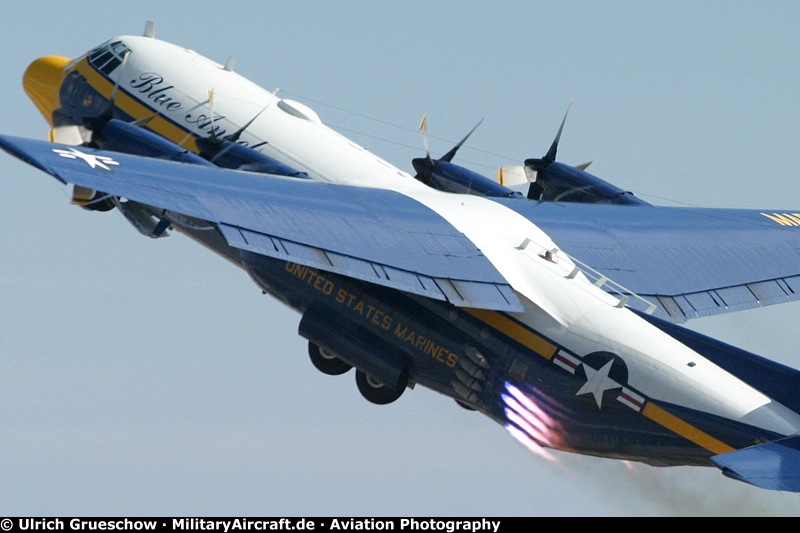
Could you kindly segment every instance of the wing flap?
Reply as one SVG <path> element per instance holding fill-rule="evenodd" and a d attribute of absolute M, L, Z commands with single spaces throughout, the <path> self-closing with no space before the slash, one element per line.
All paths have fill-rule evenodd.
<path fill-rule="evenodd" d="M 448 301 L 460 307 L 473 307 L 483 309 L 516 308 L 518 300 L 512 290 L 507 285 L 489 282 L 436 278 L 415 272 L 408 271 L 354 257 L 347 256 L 306 245 L 266 235 L 221 223 L 219 227 L 229 244 L 238 248 L 274 258 L 281 259 L 323 270 L 436 299 Z"/>
<path fill-rule="evenodd" d="M 778 440 L 711 457 L 712 462 L 728 477 L 754 485 L 761 488 L 789 492 L 800 492 L 800 436 L 796 435 Z"/>
<path fill-rule="evenodd" d="M 71 183 L 217 224 L 229 245 L 252 252 L 342 274 L 396 289 L 451 302 L 455 305 L 506 311 L 523 311 L 524 307 L 502 275 L 470 240 L 434 211 L 409 197 L 389 190 L 351 187 L 186 164 L 5 136 L 0 136 L 0 146 L 13 155 L 66 183 Z"/>

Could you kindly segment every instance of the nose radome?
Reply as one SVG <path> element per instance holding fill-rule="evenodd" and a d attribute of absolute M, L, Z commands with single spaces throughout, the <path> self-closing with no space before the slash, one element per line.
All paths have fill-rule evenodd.
<path fill-rule="evenodd" d="M 25 91 L 47 121 L 53 127 L 53 112 L 60 107 L 59 91 L 65 75 L 65 69 L 71 60 L 65 57 L 57 56 L 44 56 L 33 61 L 26 70 L 23 76 L 23 87 Z"/>

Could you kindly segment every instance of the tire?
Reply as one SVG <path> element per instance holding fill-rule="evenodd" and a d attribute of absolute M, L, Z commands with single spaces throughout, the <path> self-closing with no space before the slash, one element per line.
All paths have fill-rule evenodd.
<path fill-rule="evenodd" d="M 403 380 L 404 384 L 396 390 L 392 389 L 375 379 L 369 376 L 361 370 L 356 370 L 356 381 L 359 391 L 366 400 L 374 404 L 383 405 L 391 403 L 398 399 L 403 393 L 406 387 L 407 379 Z"/>
<path fill-rule="evenodd" d="M 313 365 L 321 372 L 328 375 L 342 375 L 350 370 L 352 366 L 325 349 L 320 347 L 313 343 L 309 342 L 308 347 L 309 356 Z"/>
<path fill-rule="evenodd" d="M 456 399 L 455 402 L 461 407 L 469 411 L 475 411 L 477 410 L 473 407 L 461 401 Z"/>

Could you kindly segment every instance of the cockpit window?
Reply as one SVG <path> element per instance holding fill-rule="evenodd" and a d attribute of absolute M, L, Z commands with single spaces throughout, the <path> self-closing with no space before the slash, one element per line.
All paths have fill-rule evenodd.
<path fill-rule="evenodd" d="M 104 45 L 100 46 L 88 54 L 88 62 L 103 74 L 108 75 L 121 64 L 124 57 L 130 50 L 125 44 L 120 41 L 114 41 Z"/>

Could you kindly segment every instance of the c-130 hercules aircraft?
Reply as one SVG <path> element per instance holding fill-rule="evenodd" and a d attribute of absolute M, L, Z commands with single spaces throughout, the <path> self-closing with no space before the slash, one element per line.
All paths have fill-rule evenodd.
<path fill-rule="evenodd" d="M 700 317 L 800 299 L 800 213 L 769 210 L 678 208 L 652 205 L 585 171 L 555 160 L 563 122 L 547 154 L 502 171 L 497 182 L 451 162 L 466 137 L 438 160 L 428 154 L 413 161 L 413 176 L 328 128 L 310 107 L 264 90 L 233 71 L 232 61 L 223 66 L 181 47 L 156 39 L 150 22 L 142 36 L 115 37 L 75 59 L 47 55 L 32 62 L 23 76 L 24 89 L 51 127 L 49 142 L 0 135 L 0 147 L 72 188 L 72 202 L 95 213 L 117 210 L 143 235 L 156 239 L 177 231 L 241 267 L 261 289 L 300 313 L 299 334 L 308 340 L 310 360 L 322 372 L 336 376 L 354 369 L 358 388 L 368 401 L 386 405 L 417 385 L 430 388 L 500 423 L 525 446 L 663 465 L 717 466 L 728 477 L 769 489 L 799 492 L 800 484 L 800 372 L 682 327 L 681 322 Z M 529 183 L 527 196 L 511 187 Z"/>

